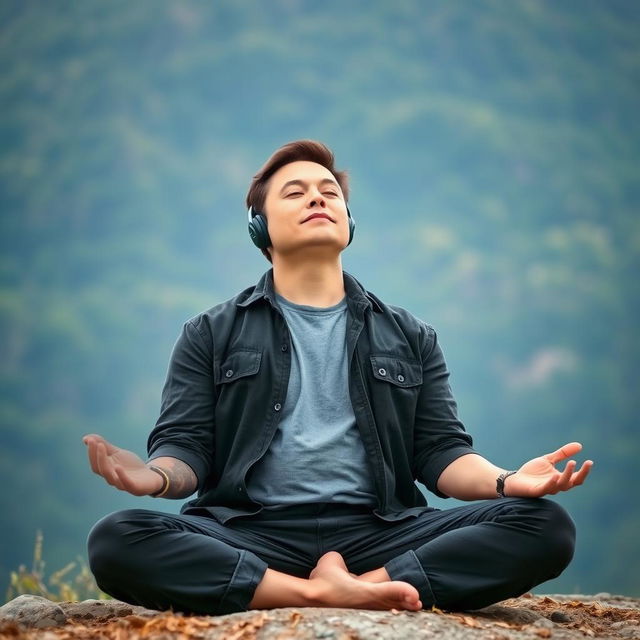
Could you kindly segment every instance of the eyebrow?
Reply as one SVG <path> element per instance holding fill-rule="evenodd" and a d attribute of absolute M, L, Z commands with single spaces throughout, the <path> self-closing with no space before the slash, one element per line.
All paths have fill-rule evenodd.
<path fill-rule="evenodd" d="M 298 179 L 294 179 L 289 181 L 284 184 L 279 193 L 282 195 L 286 188 L 293 185 L 298 185 L 304 187 L 308 186 L 305 181 Z M 319 182 L 320 185 L 329 184 L 334 185 L 339 188 L 339 186 L 333 179 L 325 178 Z"/>

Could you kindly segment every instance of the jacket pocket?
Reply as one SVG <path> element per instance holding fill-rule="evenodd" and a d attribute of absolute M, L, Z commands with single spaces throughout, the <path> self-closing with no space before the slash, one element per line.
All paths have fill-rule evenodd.
<path fill-rule="evenodd" d="M 233 382 L 237 379 L 254 375 L 259 371 L 263 352 L 250 349 L 239 349 L 228 355 L 228 356 L 220 368 L 219 383 L 224 384 Z"/>
<path fill-rule="evenodd" d="M 386 355 L 372 355 L 370 358 L 373 376 L 377 379 L 399 387 L 405 388 L 420 385 L 423 381 L 421 364 L 416 361 L 403 359 L 396 356 Z"/>

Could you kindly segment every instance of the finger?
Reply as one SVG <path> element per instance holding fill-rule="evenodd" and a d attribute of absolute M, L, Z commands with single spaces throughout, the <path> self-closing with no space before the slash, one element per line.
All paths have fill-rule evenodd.
<path fill-rule="evenodd" d="M 100 442 L 104 445 L 107 455 L 111 455 L 119 451 L 119 447 L 115 446 L 103 437 L 97 434 L 91 434 L 90 438 L 94 439 L 96 442 Z"/>
<path fill-rule="evenodd" d="M 545 495 L 553 495 L 558 492 L 557 488 L 556 488 L 558 476 L 553 476 L 546 481 L 542 484 L 537 485 L 529 489 L 526 493 L 518 494 L 513 495 L 521 495 L 531 497 L 541 497 Z"/>
<path fill-rule="evenodd" d="M 590 460 L 586 460 L 583 464 L 580 470 L 572 475 L 572 479 L 571 486 L 578 486 L 582 484 L 589 473 L 594 463 Z"/>
<path fill-rule="evenodd" d="M 116 449 L 98 434 L 90 434 L 83 437 L 83 442 L 87 445 L 89 458 L 93 472 L 99 475 L 103 475 L 100 470 L 98 462 L 98 444 L 101 443 L 106 447 L 108 453 L 112 453 L 107 448 Z"/>
<path fill-rule="evenodd" d="M 540 492 L 538 493 L 538 497 L 546 495 L 554 495 L 559 492 L 558 483 L 560 476 L 558 475 L 549 479 L 541 488 Z"/>
<path fill-rule="evenodd" d="M 144 495 L 144 492 L 140 491 L 136 484 L 132 480 L 124 468 L 119 465 L 114 465 L 114 473 L 117 478 L 117 488 L 137 496 Z"/>
<path fill-rule="evenodd" d="M 127 473 L 119 466 L 110 461 L 110 476 L 112 481 L 111 485 L 120 490 L 125 490 L 122 480 L 121 472 Z"/>
<path fill-rule="evenodd" d="M 115 472 L 118 476 L 119 484 L 118 488 L 133 495 L 138 496 L 148 495 L 151 490 L 146 490 L 141 488 L 140 484 L 133 479 L 123 467 L 118 465 L 114 467 Z M 156 476 L 155 472 L 149 472 Z"/>
<path fill-rule="evenodd" d="M 107 450 L 103 442 L 98 442 L 96 446 L 97 450 L 97 461 L 100 475 L 102 475 L 109 484 L 117 487 L 118 480 L 116 475 L 113 470 L 113 464 L 109 459 L 107 455 Z"/>
<path fill-rule="evenodd" d="M 576 467 L 576 462 L 573 460 L 569 460 L 566 465 L 565 468 L 558 478 L 557 483 L 558 491 L 565 491 L 571 487 L 571 479 Z"/>
<path fill-rule="evenodd" d="M 93 472 L 101 476 L 99 469 L 97 459 L 97 442 L 94 438 L 90 438 L 86 440 L 89 459 L 90 464 Z"/>
<path fill-rule="evenodd" d="M 100 442 L 94 442 L 95 456 L 95 460 L 96 464 L 97 472 L 104 477 L 104 470 L 102 469 L 106 467 L 106 461 L 104 460 L 105 454 L 104 448 Z"/>
<path fill-rule="evenodd" d="M 119 488 L 130 493 L 134 493 L 136 495 L 132 489 L 131 481 L 126 471 L 119 465 L 114 467 L 114 472 L 118 478 L 119 484 Z"/>
<path fill-rule="evenodd" d="M 554 452 L 550 453 L 545 456 L 551 463 L 555 465 L 565 459 L 575 455 L 582 450 L 582 445 L 577 442 L 572 442 L 564 445 Z"/>

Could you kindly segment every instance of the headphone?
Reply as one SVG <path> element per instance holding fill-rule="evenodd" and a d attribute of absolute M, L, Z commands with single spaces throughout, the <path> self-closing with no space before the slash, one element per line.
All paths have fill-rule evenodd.
<path fill-rule="evenodd" d="M 249 234 L 253 242 L 259 249 L 263 250 L 271 246 L 271 240 L 269 235 L 266 216 L 262 213 L 254 210 L 251 205 L 248 210 L 248 228 Z M 349 227 L 349 238 L 347 246 L 352 242 L 355 230 L 355 222 L 347 206 L 348 221 Z"/>

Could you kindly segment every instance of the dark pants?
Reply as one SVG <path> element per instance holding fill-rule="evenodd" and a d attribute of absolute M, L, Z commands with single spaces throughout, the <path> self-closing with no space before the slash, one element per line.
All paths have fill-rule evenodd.
<path fill-rule="evenodd" d="M 100 588 L 117 599 L 155 609 L 210 614 L 219 614 L 246 610 L 267 567 L 299 577 L 307 577 L 321 555 L 331 550 L 341 553 L 350 571 L 358 574 L 384 566 L 392 579 L 408 582 L 417 588 L 424 608 L 475 609 L 526 592 L 539 583 L 558 576 L 573 557 L 575 530 L 572 520 L 557 503 L 544 499 L 507 498 L 474 503 L 446 510 L 431 510 L 418 517 L 388 524 L 366 510 L 346 505 L 312 505 L 232 520 L 223 525 L 209 516 L 177 515 L 139 509 L 124 510 L 104 517 L 90 531 L 88 545 L 90 567 Z"/>

